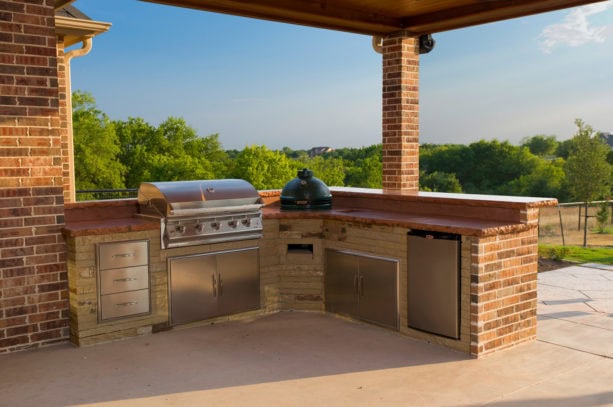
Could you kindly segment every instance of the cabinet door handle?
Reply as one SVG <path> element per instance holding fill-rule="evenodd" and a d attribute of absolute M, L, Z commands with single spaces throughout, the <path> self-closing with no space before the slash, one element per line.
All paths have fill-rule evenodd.
<path fill-rule="evenodd" d="M 358 274 L 356 273 L 355 272 L 353 281 L 354 291 L 356 295 L 359 295 L 359 285 Z"/>
<path fill-rule="evenodd" d="M 359 294 L 360 296 L 364 296 L 364 277 L 362 276 L 360 276 L 359 281 L 359 285 L 358 283 L 359 289 Z"/>
<path fill-rule="evenodd" d="M 126 302 L 114 304 L 117 307 L 124 307 L 128 306 L 137 305 L 138 303 L 138 301 L 129 301 L 131 302 Z"/>
<path fill-rule="evenodd" d="M 127 258 L 128 257 L 135 257 L 135 253 L 120 253 L 119 254 L 115 254 L 111 257 Z"/>
<path fill-rule="evenodd" d="M 221 275 L 220 273 L 218 277 L 219 283 L 219 295 L 222 296 L 223 296 L 223 281 L 221 277 Z"/>
<path fill-rule="evenodd" d="M 215 273 L 213 273 L 212 276 L 212 282 L 213 296 L 216 297 L 217 295 L 217 283 L 215 275 Z"/>
<path fill-rule="evenodd" d="M 136 278 L 118 278 L 120 279 L 115 279 L 112 281 L 117 282 L 127 282 L 139 280 Z"/>

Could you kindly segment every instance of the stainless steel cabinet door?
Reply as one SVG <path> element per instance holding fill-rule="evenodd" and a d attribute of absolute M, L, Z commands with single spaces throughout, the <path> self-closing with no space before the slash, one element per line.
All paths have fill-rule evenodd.
<path fill-rule="evenodd" d="M 391 259 L 387 259 L 327 249 L 326 254 L 325 281 L 326 311 L 350 316 L 383 326 L 398 329 L 398 261 Z"/>
<path fill-rule="evenodd" d="M 366 321 L 391 328 L 398 329 L 398 298 L 397 288 L 398 262 L 384 259 L 364 256 L 359 258 L 359 279 L 358 283 L 359 295 L 359 314 L 362 319 Z"/>
<path fill-rule="evenodd" d="M 343 315 L 356 316 L 358 312 L 357 301 L 358 279 L 358 257 L 348 254 L 331 250 L 326 250 L 325 281 L 325 301 L 326 311 Z"/>
<path fill-rule="evenodd" d="M 260 308 L 260 287 L 258 249 L 247 249 L 217 254 L 217 266 L 219 277 L 218 287 L 219 309 L 220 315 L 236 313 Z"/>
<path fill-rule="evenodd" d="M 169 261 L 171 305 L 171 324 L 182 324 L 206 319 L 218 315 L 217 298 L 218 280 L 215 255 L 197 255 L 188 257 L 172 258 Z"/>

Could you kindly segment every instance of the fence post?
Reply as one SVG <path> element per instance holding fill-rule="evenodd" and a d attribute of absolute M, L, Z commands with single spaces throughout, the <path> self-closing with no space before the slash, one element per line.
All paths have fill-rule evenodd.
<path fill-rule="evenodd" d="M 563 246 L 565 246 L 565 242 L 564 229 L 563 225 L 561 209 L 559 205 L 558 206 L 558 211 L 560 223 L 560 227 L 562 240 Z"/>
<path fill-rule="evenodd" d="M 583 247 L 587 247 L 587 237 L 588 219 L 588 210 L 589 210 L 588 206 L 588 202 L 585 202 L 585 209 L 584 228 L 584 232 Z"/>

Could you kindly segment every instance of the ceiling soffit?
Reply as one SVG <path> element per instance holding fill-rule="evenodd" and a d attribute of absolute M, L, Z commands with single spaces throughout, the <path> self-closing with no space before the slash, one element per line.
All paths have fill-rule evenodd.
<path fill-rule="evenodd" d="M 267 20 L 372 35 L 384 35 L 403 30 L 419 35 L 444 31 L 578 6 L 598 2 L 594 0 L 141 0 L 144 1 Z"/>

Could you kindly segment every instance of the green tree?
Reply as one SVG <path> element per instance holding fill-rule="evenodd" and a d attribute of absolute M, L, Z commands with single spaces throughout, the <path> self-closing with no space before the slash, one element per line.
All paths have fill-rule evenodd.
<path fill-rule="evenodd" d="M 610 216 L 609 213 L 610 206 L 610 202 L 608 200 L 603 202 L 599 205 L 599 209 L 596 215 L 597 222 L 598 228 L 598 233 L 607 233 L 607 228 L 609 221 Z"/>
<path fill-rule="evenodd" d="M 459 179 L 467 192 L 473 192 L 493 194 L 506 194 L 510 193 L 509 183 L 516 179 L 533 171 L 537 165 L 539 159 L 526 148 L 514 146 L 506 141 L 501 143 L 497 140 L 487 141 L 482 140 L 469 146 L 472 152 L 472 161 L 466 165 L 471 167 L 471 171 L 463 174 Z"/>
<path fill-rule="evenodd" d="M 521 147 L 527 147 L 532 154 L 542 157 L 551 157 L 555 155 L 559 144 L 555 136 L 536 135 L 531 137 L 524 138 L 521 143 Z"/>
<path fill-rule="evenodd" d="M 206 137 L 201 137 L 181 118 L 170 117 L 156 128 L 148 124 L 141 118 L 131 118 L 126 122 L 119 121 L 115 123 L 121 144 L 121 160 L 128 168 L 128 174 L 126 178 L 126 184 L 131 187 L 137 187 L 142 181 L 163 181 L 222 178 L 227 175 L 228 158 L 219 141 L 217 134 Z"/>
<path fill-rule="evenodd" d="M 573 198 L 585 203 L 584 242 L 584 247 L 587 246 L 587 212 L 589 202 L 610 193 L 610 188 L 613 172 L 611 166 L 607 161 L 607 155 L 609 151 L 609 147 L 600 137 L 596 137 L 592 128 L 579 119 L 575 119 L 577 131 L 573 137 L 570 152 L 565 168 L 568 190 Z"/>
<path fill-rule="evenodd" d="M 315 156 L 317 157 L 304 158 L 296 162 L 303 168 L 308 168 L 312 170 L 314 174 L 314 176 L 320 179 L 329 186 L 344 186 L 345 172 L 344 160 L 340 158 L 330 158 L 326 159 L 321 156 Z"/>
<path fill-rule="evenodd" d="M 462 187 L 454 174 L 436 171 L 431 173 L 420 172 L 420 178 L 419 180 L 420 190 L 425 191 L 439 192 L 458 193 L 462 192 Z"/>
<path fill-rule="evenodd" d="M 290 180 L 296 176 L 296 170 L 295 166 L 286 155 L 278 151 L 271 151 L 266 146 L 247 146 L 235 157 L 232 173 L 233 177 L 246 180 L 252 184 L 257 190 L 268 189 L 276 189 L 281 188 Z"/>
<path fill-rule="evenodd" d="M 123 175 L 126 169 L 120 162 L 118 157 L 120 153 L 119 141 L 112 122 L 104 113 L 97 109 L 94 97 L 87 92 L 77 91 L 72 94 L 73 116 L 73 132 L 75 179 L 76 189 L 109 189 L 124 188 Z"/>
<path fill-rule="evenodd" d="M 121 149 L 118 157 L 122 164 L 126 167 L 125 180 L 126 187 L 131 188 L 137 188 L 141 182 L 153 180 L 150 169 L 150 160 L 154 150 L 155 127 L 147 123 L 141 118 L 130 118 L 126 121 L 115 121 L 113 122 L 119 141 Z"/>
<path fill-rule="evenodd" d="M 353 164 L 346 169 L 345 185 L 354 187 L 373 188 L 382 188 L 382 156 L 375 152 L 375 154 L 362 158 L 357 159 Z"/>
<path fill-rule="evenodd" d="M 587 203 L 592 201 L 609 193 L 612 179 L 612 171 L 611 166 L 607 161 L 607 155 L 610 149 L 599 137 L 596 137 L 592 128 L 581 120 L 577 119 L 575 123 L 578 129 L 572 139 L 571 149 L 564 168 L 566 173 L 567 181 L 569 190 L 573 199 Z"/>
<path fill-rule="evenodd" d="M 554 197 L 561 201 L 567 201 L 569 197 L 565 187 L 564 159 L 559 158 L 552 160 L 548 160 L 540 159 L 532 172 L 522 175 L 509 183 L 509 190 L 511 195 L 540 197 Z"/>

